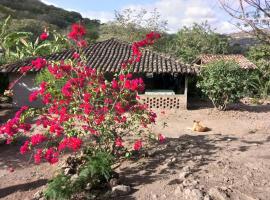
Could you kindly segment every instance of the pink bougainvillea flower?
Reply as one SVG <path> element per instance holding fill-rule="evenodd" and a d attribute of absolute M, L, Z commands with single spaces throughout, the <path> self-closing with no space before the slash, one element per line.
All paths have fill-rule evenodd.
<path fill-rule="evenodd" d="M 42 149 L 38 149 L 36 152 L 36 154 L 34 156 L 34 160 L 36 164 L 40 164 L 43 154 L 43 153 Z"/>
<path fill-rule="evenodd" d="M 38 58 L 32 61 L 32 63 L 33 67 L 37 70 L 39 70 L 45 67 L 47 63 L 48 62 L 44 59 L 42 58 Z"/>
<path fill-rule="evenodd" d="M 26 73 L 27 72 L 33 68 L 32 66 L 24 66 L 20 68 L 20 72 L 22 73 Z"/>
<path fill-rule="evenodd" d="M 80 40 L 78 41 L 77 42 L 77 46 L 81 48 L 84 47 L 88 46 L 87 45 L 87 41 L 85 40 Z"/>
<path fill-rule="evenodd" d="M 85 27 L 79 24 L 75 24 L 77 23 L 73 24 L 71 28 L 71 32 L 68 35 L 69 38 L 73 40 L 77 41 L 81 38 L 86 34 L 86 31 Z"/>
<path fill-rule="evenodd" d="M 79 59 L 80 58 L 80 54 L 76 52 L 74 52 L 72 57 L 75 59 Z"/>
<path fill-rule="evenodd" d="M 30 150 L 29 145 L 30 145 L 29 141 L 26 141 L 23 145 L 22 147 L 21 145 L 20 152 L 21 154 L 25 154 L 26 152 Z"/>
<path fill-rule="evenodd" d="M 66 148 L 73 149 L 71 150 L 76 151 L 81 148 L 82 142 L 82 140 L 78 138 L 74 137 L 68 137 L 70 138 L 66 138 L 61 141 L 58 147 L 58 150 L 61 151 L 65 149 Z"/>
<path fill-rule="evenodd" d="M 135 151 L 139 151 L 142 147 L 142 141 L 141 140 L 137 140 L 134 144 L 133 148 Z"/>
<path fill-rule="evenodd" d="M 29 96 L 29 101 L 32 102 L 37 100 L 39 93 L 39 91 L 36 91 L 32 92 Z"/>
<path fill-rule="evenodd" d="M 164 135 L 160 134 L 158 134 L 158 141 L 161 143 L 165 142 L 166 138 Z"/>
<path fill-rule="evenodd" d="M 32 136 L 31 135 L 30 141 L 32 146 L 35 146 L 40 144 L 46 140 L 48 138 L 42 134 L 36 134 Z"/>
<path fill-rule="evenodd" d="M 55 152 L 55 149 L 51 147 L 52 148 L 47 149 L 47 150 L 44 156 L 45 158 L 50 164 L 54 164 L 58 162 L 58 158 L 59 154 L 56 150 Z"/>
<path fill-rule="evenodd" d="M 120 148 L 123 147 L 123 140 L 119 137 L 117 138 L 116 138 L 115 142 L 115 146 Z"/>
<path fill-rule="evenodd" d="M 44 41 L 45 40 L 49 37 L 49 36 L 47 32 L 43 32 L 40 36 L 40 40 Z"/>

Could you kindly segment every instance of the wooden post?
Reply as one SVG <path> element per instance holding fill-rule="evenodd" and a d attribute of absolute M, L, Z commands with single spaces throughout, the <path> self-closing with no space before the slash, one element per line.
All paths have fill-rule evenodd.
<path fill-rule="evenodd" d="M 189 77 L 185 76 L 185 86 L 184 95 L 187 96 L 188 88 L 188 78 Z"/>
<path fill-rule="evenodd" d="M 185 107 L 187 110 L 187 105 L 188 101 L 187 103 L 188 89 L 188 77 L 189 76 L 185 75 L 185 88 L 184 92 L 185 100 Z"/>

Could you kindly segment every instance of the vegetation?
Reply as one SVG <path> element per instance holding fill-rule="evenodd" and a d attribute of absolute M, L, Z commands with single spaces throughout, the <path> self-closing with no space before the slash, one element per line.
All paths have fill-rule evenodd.
<path fill-rule="evenodd" d="M 85 191 L 86 187 L 89 193 L 94 189 L 104 189 L 99 187 L 104 186 L 113 175 L 111 167 L 113 160 L 112 156 L 110 154 L 101 151 L 96 153 L 95 155 L 91 155 L 91 154 L 79 159 L 73 157 L 69 157 L 67 161 L 68 166 L 72 166 L 72 174 L 65 174 L 62 172 L 51 180 L 46 189 L 44 193 L 47 199 L 71 199 L 72 195 L 75 195 Z"/>
<path fill-rule="evenodd" d="M 206 22 L 202 24 L 195 24 L 190 28 L 185 27 L 178 32 L 172 44 L 173 53 L 179 58 L 180 58 L 185 62 L 190 63 L 196 59 L 198 55 L 206 53 L 213 54 L 225 54 L 229 52 L 229 42 L 227 37 L 216 34 Z"/>
<path fill-rule="evenodd" d="M 47 5 L 38 0 L 23 0 L 25 1 L 17 0 L 0 0 L 0 19 L 4 19 L 9 16 L 13 19 L 10 27 L 8 31 L 31 32 L 34 36 L 40 34 L 46 28 L 50 30 L 55 30 L 62 33 L 66 33 L 70 25 L 74 23 L 79 22 L 85 25 L 87 29 L 90 40 L 94 40 L 98 38 L 100 22 L 99 20 L 91 20 L 87 18 L 83 18 L 79 13 L 72 11 L 67 11 L 63 9 L 56 7 L 52 5 Z M 31 40 L 32 42 L 36 39 L 32 36 Z"/>
<path fill-rule="evenodd" d="M 147 147 L 149 141 L 157 137 L 151 133 L 150 125 L 155 122 L 156 115 L 144 105 L 137 100 L 137 93 L 145 88 L 142 78 L 134 78 L 130 71 L 132 65 L 140 61 L 142 55 L 140 48 L 152 44 L 161 36 L 157 33 L 153 32 L 146 35 L 145 39 L 134 43 L 132 47 L 133 51 L 132 58 L 122 63 L 120 72 L 116 73 L 111 81 L 105 79 L 104 74 L 86 65 L 86 61 L 83 49 L 86 44 L 84 38 L 86 30 L 81 24 L 72 24 L 72 31 L 68 34 L 69 42 L 76 51 L 70 59 L 55 62 L 39 57 L 32 61 L 32 66 L 25 66 L 20 69 L 22 76 L 26 75 L 31 69 L 46 70 L 37 80 L 43 79 L 38 88 L 30 94 L 28 101 L 32 102 L 40 98 L 45 106 L 41 108 L 31 108 L 24 106 L 17 112 L 14 117 L 0 127 L 0 133 L 10 143 L 18 136 L 22 134 L 30 136 L 20 148 L 20 154 L 26 154 L 34 151 L 34 160 L 37 165 L 42 161 L 46 161 L 52 164 L 57 163 L 61 154 L 68 150 L 76 152 L 80 150 L 81 156 L 75 155 L 75 167 L 73 161 L 68 168 L 68 173 L 64 171 L 51 182 L 45 194 L 49 199 L 68 199 L 74 193 L 78 193 L 87 186 L 93 188 L 106 185 L 112 174 L 111 166 L 132 155 L 138 155 L 142 148 Z M 45 42 L 49 38 L 45 32 L 39 37 Z M 39 126 L 42 131 L 36 134 L 31 133 Z M 165 139 L 160 133 L 157 138 L 160 142 Z M 27 120 L 32 120 L 35 125 L 29 124 Z"/>
<path fill-rule="evenodd" d="M 212 102 L 215 107 L 220 110 L 225 110 L 229 103 L 234 103 L 238 101 L 243 97 L 244 97 L 246 93 L 249 86 L 248 76 L 248 72 L 240 68 L 236 63 L 232 62 L 219 61 L 210 64 L 202 69 L 200 74 L 200 78 L 197 85 L 202 91 Z"/>
<path fill-rule="evenodd" d="M 161 32 L 159 33 L 164 33 L 166 29 L 167 23 L 166 21 L 162 20 L 160 14 L 154 8 L 153 12 L 148 12 L 144 9 L 139 10 L 139 11 L 131 9 L 126 9 L 122 11 L 115 11 L 115 20 L 102 25 L 101 28 L 100 40 L 110 39 L 112 37 L 120 39 L 125 41 L 132 42 L 138 40 L 142 38 L 148 33 L 152 31 Z"/>
<path fill-rule="evenodd" d="M 246 30 L 247 27 L 253 31 L 247 32 L 251 35 L 254 36 L 260 40 L 263 44 L 267 44 L 270 45 L 270 30 L 269 32 L 270 24 L 270 7 L 269 0 L 234 0 L 233 2 L 230 0 L 219 0 L 219 1 L 221 5 L 227 13 L 237 21 L 236 25 L 239 29 L 247 31 Z"/>
<path fill-rule="evenodd" d="M 250 82 L 254 83 L 252 89 L 251 87 L 252 96 L 257 97 L 255 98 L 260 98 L 267 99 L 270 93 L 270 46 L 268 45 L 260 45 L 251 48 L 248 53 L 248 57 L 256 64 L 257 68 L 257 69 L 253 71 L 250 78 Z"/>

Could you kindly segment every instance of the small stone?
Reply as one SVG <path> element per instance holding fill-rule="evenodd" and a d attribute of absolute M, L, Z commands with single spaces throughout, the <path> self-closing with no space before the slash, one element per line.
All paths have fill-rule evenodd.
<path fill-rule="evenodd" d="M 156 156 L 157 152 L 157 150 L 156 149 L 152 149 L 148 151 L 147 154 L 149 157 L 153 157 Z"/>
<path fill-rule="evenodd" d="M 183 191 L 183 186 L 181 185 L 179 186 L 177 186 L 174 192 L 175 195 L 178 195 L 182 193 Z"/>
<path fill-rule="evenodd" d="M 111 188 L 117 186 L 119 183 L 119 179 L 115 178 L 111 178 L 113 179 L 110 179 L 109 183 Z"/>
<path fill-rule="evenodd" d="M 211 200 L 210 196 L 207 194 L 205 195 L 203 200 Z"/>
<path fill-rule="evenodd" d="M 140 170 L 139 173 L 140 176 L 148 174 L 147 173 L 147 171 L 145 170 Z"/>
<path fill-rule="evenodd" d="M 203 156 L 201 154 L 200 156 L 196 156 L 195 159 L 199 161 L 199 160 L 203 160 Z"/>
<path fill-rule="evenodd" d="M 41 191 L 36 192 L 33 196 L 33 199 L 36 200 L 40 200 L 42 197 L 43 196 L 43 192 Z"/>
<path fill-rule="evenodd" d="M 167 163 L 168 166 L 172 166 L 176 163 L 177 159 L 176 157 L 172 157 Z"/>
<path fill-rule="evenodd" d="M 129 194 L 131 192 L 131 188 L 130 186 L 122 185 L 118 185 L 112 188 L 112 192 L 113 196 L 121 196 Z"/>
<path fill-rule="evenodd" d="M 182 184 L 184 185 L 182 186 L 189 187 L 194 187 L 200 183 L 196 180 L 191 180 L 185 179 L 187 180 L 184 180 Z"/>
<path fill-rule="evenodd" d="M 181 172 L 179 175 L 179 179 L 183 180 L 184 179 L 189 175 L 189 173 L 184 171 L 185 172 Z"/>
<path fill-rule="evenodd" d="M 223 200 L 229 200 L 228 194 L 226 194 L 224 190 L 220 188 L 211 188 L 208 193 L 209 193 L 210 197 L 214 199 Z"/>
<path fill-rule="evenodd" d="M 177 145 L 175 148 L 176 153 L 177 152 L 182 152 L 180 151 L 184 150 L 184 146 L 182 145 Z"/>
<path fill-rule="evenodd" d="M 70 182 L 75 182 L 76 180 L 76 178 L 77 180 L 79 176 L 77 174 L 73 174 L 75 175 L 72 175 L 70 179 L 72 181 Z"/>
<path fill-rule="evenodd" d="M 183 191 L 184 196 L 186 200 L 203 200 L 203 194 L 200 190 L 196 189 L 188 189 L 190 188 L 186 189 Z"/>
<path fill-rule="evenodd" d="M 150 199 L 157 200 L 158 198 L 159 197 L 155 194 L 152 194 L 151 196 L 152 198 Z"/>
<path fill-rule="evenodd" d="M 87 183 L 86 188 L 85 186 L 85 190 L 89 190 L 88 191 L 92 189 L 92 184 L 91 183 Z"/>

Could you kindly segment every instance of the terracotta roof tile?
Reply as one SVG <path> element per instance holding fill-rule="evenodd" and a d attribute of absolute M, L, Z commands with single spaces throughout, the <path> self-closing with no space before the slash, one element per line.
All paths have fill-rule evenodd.
<path fill-rule="evenodd" d="M 121 65 L 122 62 L 130 58 L 132 54 L 132 46 L 130 43 L 124 42 L 113 38 L 105 41 L 95 43 L 90 45 L 83 50 L 87 58 L 87 65 L 97 69 L 97 70 L 105 72 L 113 72 L 120 71 Z M 196 74 L 197 69 L 189 65 L 184 64 L 173 58 L 169 58 L 164 55 L 155 52 L 148 49 L 142 48 L 142 57 L 140 62 L 135 64 L 132 68 L 133 73 L 162 73 L 166 72 L 173 73 Z M 36 58 L 29 58 L 15 63 L 4 65 L 0 68 L 0 72 L 18 72 L 21 66 L 31 65 L 31 61 Z M 57 53 L 44 57 L 47 59 L 56 61 L 71 58 L 75 50 L 67 50 L 61 53 Z"/>
<path fill-rule="evenodd" d="M 199 59 L 197 59 L 196 63 L 201 62 L 198 64 L 203 65 L 205 65 L 210 63 L 213 62 L 220 61 L 218 60 L 232 61 L 236 62 L 241 68 L 246 69 L 255 69 L 256 67 L 256 65 L 250 61 L 245 57 L 243 55 L 237 54 L 224 55 L 216 54 L 202 54 L 204 55 L 200 55 Z"/>

